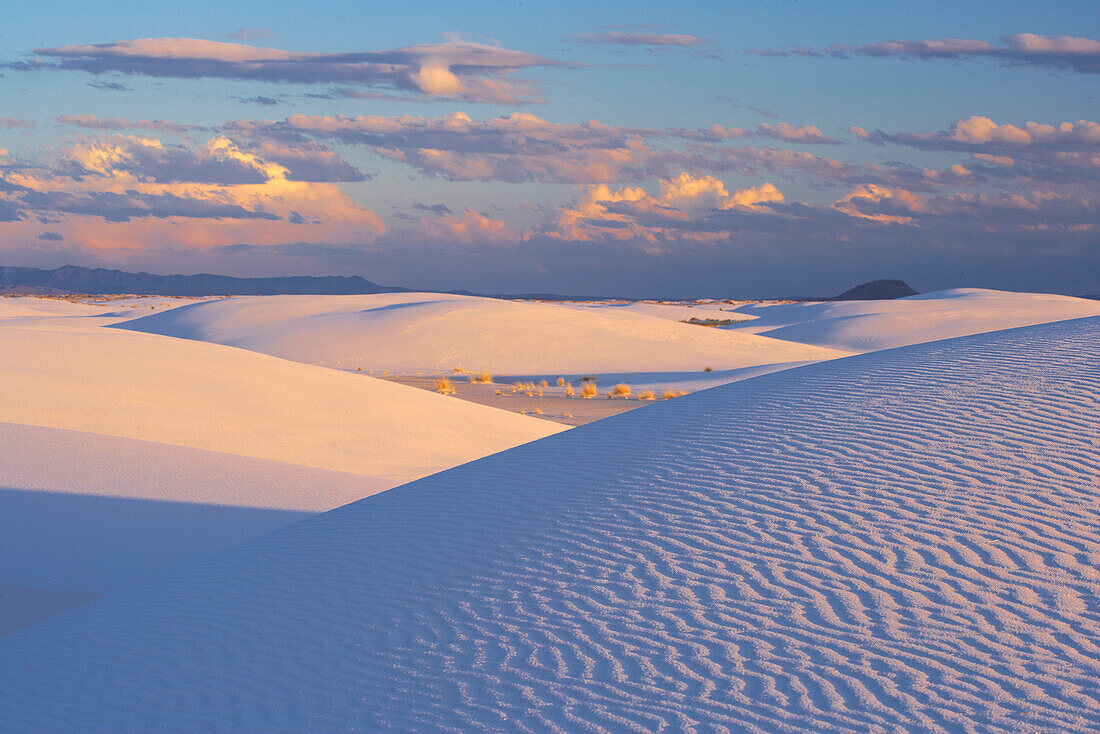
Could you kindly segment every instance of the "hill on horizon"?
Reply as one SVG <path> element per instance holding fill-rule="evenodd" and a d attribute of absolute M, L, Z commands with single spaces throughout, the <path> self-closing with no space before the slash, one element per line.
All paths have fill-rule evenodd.
<path fill-rule="evenodd" d="M 407 288 L 382 286 L 358 276 L 294 276 L 245 278 L 211 274 L 179 275 L 159 275 L 142 272 L 134 273 L 118 270 L 67 265 L 53 270 L 24 267 L 0 267 L 0 290 L 10 292 L 18 289 L 40 293 L 126 294 L 176 296 L 314 294 L 319 295 L 387 293 L 407 291 Z"/>

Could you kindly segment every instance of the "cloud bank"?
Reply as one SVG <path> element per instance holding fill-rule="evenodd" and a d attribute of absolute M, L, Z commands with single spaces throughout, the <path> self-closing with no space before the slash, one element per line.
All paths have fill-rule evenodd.
<path fill-rule="evenodd" d="M 456 40 L 386 50 L 339 53 L 309 53 L 193 38 L 146 38 L 95 44 L 81 44 L 34 49 L 39 58 L 33 61 L 9 63 L 8 68 L 23 71 L 54 69 L 100 74 L 114 73 L 140 76 L 186 78 L 215 78 L 307 84 L 336 84 L 392 90 L 476 102 L 514 104 L 539 100 L 533 81 L 509 78 L 511 72 L 532 67 L 558 65 L 554 61 L 525 52 Z"/>

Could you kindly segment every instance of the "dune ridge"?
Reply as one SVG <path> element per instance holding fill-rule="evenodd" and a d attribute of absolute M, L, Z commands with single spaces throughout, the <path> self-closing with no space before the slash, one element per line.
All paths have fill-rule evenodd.
<path fill-rule="evenodd" d="M 766 364 L 831 359 L 849 352 L 743 334 L 696 327 L 621 308 L 601 309 L 572 304 L 516 302 L 489 298 L 429 293 L 403 293 L 356 296 L 284 296 L 235 298 L 192 305 L 122 323 L 119 328 L 218 343 L 303 362 L 338 368 L 400 371 L 469 369 L 497 374 L 581 374 L 639 372 L 700 372 L 707 366 L 719 371 Z"/>

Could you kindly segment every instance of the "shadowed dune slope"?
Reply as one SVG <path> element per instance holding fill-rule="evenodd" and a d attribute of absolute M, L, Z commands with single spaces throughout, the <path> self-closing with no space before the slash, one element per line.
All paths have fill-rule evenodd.
<path fill-rule="evenodd" d="M 546 438 L 403 486 L 263 536 L 156 584 L 108 596 L 0 640 L 0 708 L 9 731 L 293 730 L 844 731 L 1087 730 L 1100 728 L 1100 477 L 1100 319 L 1091 318 L 973 336 L 832 361 L 723 386 Z"/>

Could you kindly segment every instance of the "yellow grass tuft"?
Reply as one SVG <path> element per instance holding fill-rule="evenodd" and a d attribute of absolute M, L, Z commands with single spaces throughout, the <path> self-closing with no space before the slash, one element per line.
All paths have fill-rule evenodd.
<path fill-rule="evenodd" d="M 536 407 L 533 412 L 537 415 L 543 415 L 544 413 L 541 408 Z"/>
<path fill-rule="evenodd" d="M 591 382 L 586 382 L 583 384 L 581 396 L 586 399 L 595 397 L 597 394 L 597 387 L 595 383 Z"/>
<path fill-rule="evenodd" d="M 573 386 L 569 383 L 564 384 L 564 395 L 568 397 L 572 397 L 575 392 Z"/>
<path fill-rule="evenodd" d="M 434 390 L 438 393 L 445 395 L 451 395 L 455 394 L 455 390 L 451 382 L 446 376 L 435 380 L 434 383 Z"/>
<path fill-rule="evenodd" d="M 548 382 L 546 380 L 542 380 L 539 384 L 539 387 L 545 388 L 549 386 Z"/>
<path fill-rule="evenodd" d="M 630 397 L 631 393 L 631 387 L 627 384 L 621 383 L 614 386 L 607 396 L 612 399 L 619 397 L 626 399 Z"/>
<path fill-rule="evenodd" d="M 638 393 L 637 398 L 639 400 L 655 400 L 655 394 L 653 390 L 645 390 Z"/>
<path fill-rule="evenodd" d="M 562 377 L 558 376 L 556 383 L 558 387 L 565 387 L 566 383 L 564 377 Z"/>
<path fill-rule="evenodd" d="M 662 399 L 670 399 L 682 396 L 687 394 L 686 392 L 669 388 L 671 389 L 665 389 L 662 394 Z"/>
<path fill-rule="evenodd" d="M 476 375 L 470 375 L 469 381 L 473 384 L 492 384 L 493 379 L 491 374 L 483 372 Z"/>

